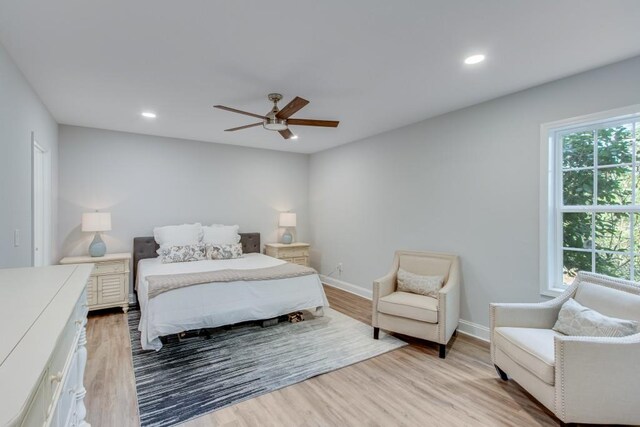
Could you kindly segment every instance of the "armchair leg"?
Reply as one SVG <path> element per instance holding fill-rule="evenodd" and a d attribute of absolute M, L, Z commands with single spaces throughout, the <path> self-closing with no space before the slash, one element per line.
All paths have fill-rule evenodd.
<path fill-rule="evenodd" d="M 494 365 L 497 372 L 500 377 L 503 381 L 508 381 L 508 375 L 496 365 Z"/>
<path fill-rule="evenodd" d="M 377 340 L 379 339 L 379 330 L 381 330 L 377 327 L 374 327 L 373 332 L 373 338 Z"/>
<path fill-rule="evenodd" d="M 445 359 L 446 355 L 446 344 L 439 344 L 439 358 L 444 359 Z"/>

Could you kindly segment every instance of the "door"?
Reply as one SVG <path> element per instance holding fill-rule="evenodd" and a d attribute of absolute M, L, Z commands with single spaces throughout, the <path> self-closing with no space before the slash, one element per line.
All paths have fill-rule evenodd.
<path fill-rule="evenodd" d="M 33 265 L 37 267 L 49 264 L 50 232 L 51 210 L 50 206 L 51 200 L 51 182 L 50 159 L 50 152 L 46 150 L 33 139 L 33 192 L 32 196 L 33 218 L 32 230 L 33 236 Z"/>
<path fill-rule="evenodd" d="M 121 273 L 116 275 L 110 275 L 98 276 L 98 304 L 118 303 L 125 301 L 124 288 L 124 277 Z"/>

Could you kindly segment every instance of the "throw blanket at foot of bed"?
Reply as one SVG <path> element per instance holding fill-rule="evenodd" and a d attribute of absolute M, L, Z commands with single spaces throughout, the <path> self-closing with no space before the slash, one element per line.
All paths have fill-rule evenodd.
<path fill-rule="evenodd" d="M 256 269 L 238 270 L 231 269 L 193 273 L 186 273 L 167 275 L 152 275 L 146 277 L 148 285 L 148 298 L 151 299 L 163 293 L 176 289 L 189 286 L 207 283 L 223 282 L 246 281 L 256 281 L 285 279 L 317 274 L 315 270 L 311 268 L 291 263 L 287 263 L 276 266 Z"/>

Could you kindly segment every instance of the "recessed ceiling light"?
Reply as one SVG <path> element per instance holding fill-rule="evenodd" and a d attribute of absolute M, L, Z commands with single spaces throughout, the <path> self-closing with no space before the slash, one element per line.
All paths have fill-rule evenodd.
<path fill-rule="evenodd" d="M 485 60 L 485 55 L 479 54 L 478 54 L 467 57 L 464 61 L 465 64 L 470 65 L 477 64 Z"/>
<path fill-rule="evenodd" d="M 156 118 L 156 114 L 152 112 L 142 112 L 142 116 L 148 118 Z"/>
<path fill-rule="evenodd" d="M 298 139 L 298 135 L 294 135 L 289 139 Z"/>

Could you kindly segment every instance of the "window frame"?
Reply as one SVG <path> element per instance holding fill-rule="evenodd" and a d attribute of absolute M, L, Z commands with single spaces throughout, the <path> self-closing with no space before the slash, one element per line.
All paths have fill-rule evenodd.
<path fill-rule="evenodd" d="M 558 296 L 566 290 L 567 286 L 562 283 L 561 277 L 562 265 L 563 238 L 562 229 L 562 214 L 566 212 L 613 212 L 618 211 L 640 213 L 640 194 L 637 194 L 637 182 L 632 183 L 632 196 L 636 204 L 619 206 L 595 205 L 591 207 L 573 206 L 569 209 L 563 206 L 562 178 L 562 144 L 556 143 L 558 136 L 576 131 L 601 128 L 603 124 L 611 125 L 627 123 L 631 121 L 640 122 L 640 104 L 606 111 L 542 124 L 540 128 L 540 247 L 540 293 L 545 296 L 552 297 Z M 637 140 L 631 163 L 632 172 L 640 166 L 640 158 L 637 154 L 640 145 Z M 593 170 L 596 181 L 599 168 L 594 157 L 594 166 L 586 169 Z M 631 232 L 630 253 L 634 252 L 633 232 Z M 634 214 L 630 218 L 630 228 L 634 227 Z M 597 183 L 594 187 L 594 198 L 597 198 Z M 636 281 L 640 276 L 640 272 L 636 272 Z M 623 166 L 627 163 L 619 165 L 611 165 L 610 167 Z M 632 256 L 631 263 L 635 261 Z"/>

